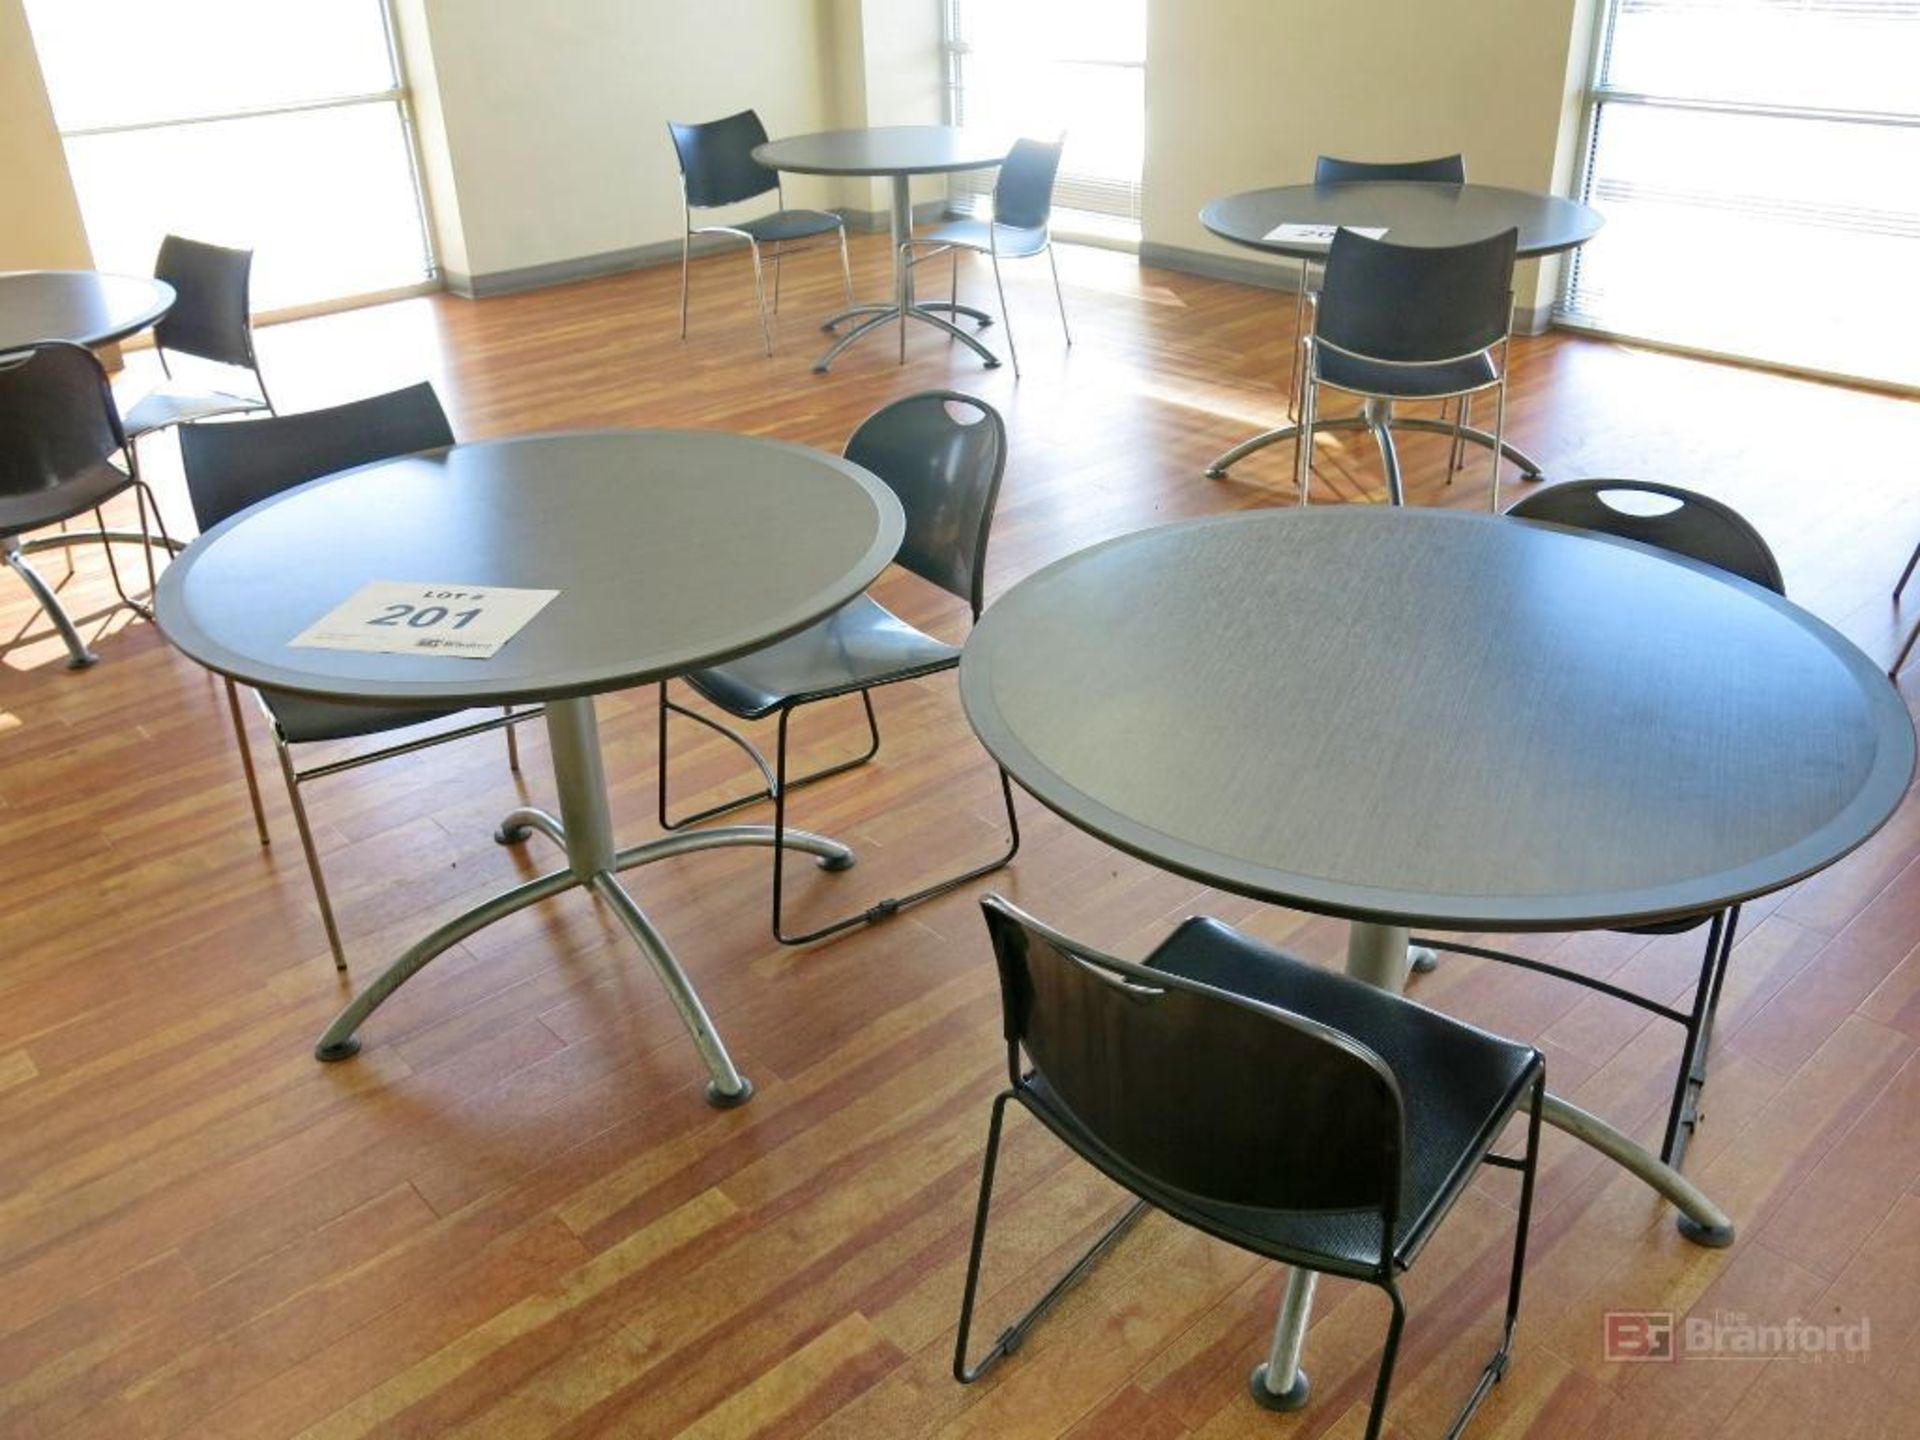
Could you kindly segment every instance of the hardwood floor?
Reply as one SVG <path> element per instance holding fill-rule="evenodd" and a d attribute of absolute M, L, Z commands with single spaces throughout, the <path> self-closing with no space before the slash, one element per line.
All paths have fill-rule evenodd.
<path fill-rule="evenodd" d="M 274 846 L 257 845 L 218 684 L 109 602 L 99 552 L 80 549 L 61 588 L 103 660 L 76 674 L 17 581 L 0 579 L 0 1434 L 26 1436 L 1198 1436 L 1359 1435 L 1387 1309 L 1372 1291 L 1325 1283 L 1308 1347 L 1313 1405 L 1275 1417 L 1245 1397 L 1282 1287 L 1275 1268 L 1151 1216 L 986 1383 L 962 1390 L 947 1373 L 988 1099 L 1003 1076 L 994 976 L 975 901 L 990 885 L 1088 941 L 1139 954 L 1183 915 L 1205 911 L 1336 964 L 1341 926 L 1208 892 L 1107 850 L 1022 800 L 1026 845 L 1009 871 L 873 929 L 800 953 L 771 943 L 764 855 L 715 851 L 639 871 L 633 889 L 680 952 L 758 1096 L 732 1113 L 700 1103 L 704 1074 L 668 1003 L 609 919 L 579 894 L 521 913 L 438 960 L 371 1021 L 358 1059 L 323 1068 L 308 1047 L 341 1000 L 282 792 L 264 773 Z M 1706 1114 L 1687 1167 L 1739 1220 L 1731 1250 L 1693 1248 L 1645 1189 L 1549 1131 L 1517 1357 L 1472 1433 L 1547 1437 L 1909 1435 L 1920 1380 L 1920 807 L 1911 800 L 1878 837 L 1833 870 L 1750 907 L 1725 994 Z M 1274 448 L 1215 483 L 1201 466 L 1282 410 L 1290 302 L 1072 247 L 1061 255 L 1077 343 L 1063 347 L 1044 267 L 1009 267 L 1025 379 L 988 371 L 928 332 L 858 346 L 826 378 L 810 374 L 833 267 L 801 263 L 788 278 L 776 359 L 761 357 L 739 256 L 697 264 L 691 339 L 678 342 L 671 268 L 479 303 L 436 297 L 264 329 L 259 344 L 277 399 L 297 410 L 432 378 L 464 439 L 579 426 L 717 426 L 837 448 L 861 417 L 901 393 L 953 385 L 1003 408 L 1013 446 L 989 567 L 990 592 L 1099 538 L 1193 514 L 1293 501 L 1290 450 Z M 1886 593 L 1920 530 L 1920 404 L 1559 335 L 1519 343 L 1509 431 L 1558 477 L 1638 474 L 1706 489 L 1749 514 L 1778 549 L 1791 594 L 1884 661 L 1904 628 Z M 490 736 L 314 783 L 307 793 L 357 983 L 427 927 L 537 863 L 488 837 L 521 796 L 551 800 L 544 734 L 529 726 L 519 781 Z M 792 867 L 796 920 L 900 887 L 996 843 L 998 793 L 945 676 L 882 694 L 880 758 L 795 800 L 795 820 L 854 843 L 862 863 L 843 877 Z M 1649 1138 L 1656 1133 L 1678 1037 L 1615 1004 L 1520 971 L 1451 958 L 1414 988 L 1420 1000 L 1542 1045 L 1555 1089 Z M 1439 1434 L 1492 1343 L 1516 1188 L 1500 1174 L 1478 1181 L 1415 1269 L 1391 1434 Z M 1004 1157 L 980 1330 L 991 1335 L 1117 1210 L 1118 1193 L 1017 1118 Z M 1611 1309 L 1871 1325 L 1866 1356 L 1607 1363 L 1601 1317 Z M 1678 998 L 1687 992 L 1698 936 L 1531 938 L 1536 952 Z M 629 841 L 654 832 L 652 693 L 600 701 L 617 823 Z M 1485 505 L 1485 455 L 1446 485 L 1442 437 L 1404 445 L 1413 503 Z M 719 797 L 746 779 L 720 744 L 682 726 L 674 732 L 675 798 Z M 1316 501 L 1381 499 L 1372 442 L 1340 435 L 1319 449 Z M 965 615 L 912 579 L 890 574 L 880 595 L 913 621 L 958 638 Z M 808 715 L 799 764 L 853 747 L 857 708 Z M 145 456 L 171 523 L 187 528 L 171 439 Z M 884 289 L 885 244 L 858 243 L 861 290 Z M 150 378 L 150 356 L 134 354 L 125 389 Z"/>

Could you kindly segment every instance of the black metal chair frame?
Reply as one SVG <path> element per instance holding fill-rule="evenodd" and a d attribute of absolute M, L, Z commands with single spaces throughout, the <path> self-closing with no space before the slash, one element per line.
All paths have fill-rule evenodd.
<path fill-rule="evenodd" d="M 1712 914 L 1628 929 L 1623 933 L 1652 935 L 1682 933 L 1707 926 L 1707 938 L 1692 997 L 1685 1008 L 1676 1008 L 1603 980 L 1547 962 L 1497 949 L 1430 936 L 1415 936 L 1410 943 L 1440 952 L 1463 954 L 1505 963 L 1558 978 L 1637 1007 L 1682 1027 L 1683 1043 L 1661 1141 L 1660 1159 L 1677 1170 L 1681 1167 L 1688 1142 L 1704 1117 L 1699 1103 L 1707 1078 L 1712 1034 L 1732 948 L 1736 942 L 1740 905 Z M 1571 481 L 1541 490 L 1516 503 L 1506 513 L 1513 518 L 1568 524 L 1553 518 L 1556 506 L 1570 493 L 1615 491 L 1673 498 L 1714 522 L 1737 530 L 1755 549 L 1755 561 L 1745 578 L 1784 594 L 1778 566 L 1756 530 L 1729 508 L 1709 498 L 1673 486 L 1630 480 Z M 1679 545 L 1647 539 L 1640 542 L 1684 554 Z"/>
<path fill-rule="evenodd" d="M 1003 219 L 1002 189 L 1011 165 L 1017 180 L 1023 173 L 1015 164 L 1016 159 L 1043 150 L 1052 150 L 1056 176 L 1059 153 L 1065 141 L 1043 142 L 1022 139 L 1016 143 L 1002 167 L 994 192 L 994 216 L 986 224 L 987 243 L 984 248 L 972 241 L 943 235 L 939 230 L 922 237 L 909 236 L 899 247 L 903 273 L 946 254 L 950 256 L 950 298 L 946 309 L 958 313 L 958 256 L 961 250 L 989 255 L 1010 356 L 1017 380 L 1021 373 L 1000 268 L 999 230 L 1040 231 L 1040 243 L 1033 248 L 1007 252 L 1006 259 L 1027 259 L 1044 253 L 1049 260 L 1066 346 L 1073 346 L 1051 233 L 1051 197 L 1053 180 L 1049 179 L 1046 210 L 1035 225 L 1023 225 Z M 904 311 L 899 324 L 900 360 L 905 363 L 906 328 Z M 915 255 L 916 249 L 927 249 L 925 255 Z"/>
<path fill-rule="evenodd" d="M 1920 638 L 1920 619 L 1916 619 L 1888 672 L 1890 679 L 1896 679 Z M 1917 543 L 1893 591 L 1893 598 L 1898 601 L 1920 562 L 1920 543 Z"/>
<path fill-rule="evenodd" d="M 680 339 L 686 340 L 688 329 L 691 242 L 695 235 L 722 235 L 746 241 L 751 256 L 757 313 L 761 324 L 765 353 L 770 359 L 773 354 L 772 316 L 778 315 L 783 260 L 812 251 L 831 248 L 833 241 L 771 241 L 767 259 L 773 270 L 772 304 L 767 306 L 760 241 L 750 230 L 728 225 L 693 225 L 693 210 L 722 208 L 773 191 L 776 195 L 776 214 L 789 213 L 784 197 L 784 181 L 779 172 L 768 171 L 768 184 L 756 191 L 710 202 L 693 200 L 687 173 L 687 157 L 682 149 L 679 131 L 702 132 L 750 118 L 759 135 L 747 148 L 766 141 L 767 135 L 752 109 L 714 121 L 668 125 L 679 165 L 683 205 L 683 223 L 680 314 Z M 829 212 L 795 211 L 833 219 L 841 264 L 846 304 L 854 304 L 850 262 L 844 217 Z"/>
<path fill-rule="evenodd" d="M 1168 1189 L 1117 1152 L 1086 1141 L 1055 1113 L 1061 1104 L 1036 1090 L 1037 1070 L 1022 1066 L 1023 1026 L 1012 995 L 1026 960 L 1008 956 L 1004 926 L 1041 940 L 1097 980 L 1145 999 L 1171 989 L 1248 1011 L 1372 1064 L 1399 1111 L 1399 1082 L 1381 1056 L 1351 1036 L 1318 1020 L 1155 968 L 1122 960 L 1080 944 L 993 895 L 983 901 L 1000 966 L 1009 1084 L 993 1100 L 951 1372 L 960 1384 L 972 1384 L 1020 1347 L 1031 1330 L 1151 1206 L 1140 1188 Z M 1138 1197 L 1077 1261 L 973 1363 L 968 1353 L 1006 1107 L 1015 1101 L 1085 1161 Z M 1360 1266 L 1329 1255 L 1249 1245 L 1245 1239 L 1213 1230 L 1193 1215 L 1175 1216 L 1184 1224 L 1291 1266 L 1363 1281 L 1386 1292 L 1392 1316 L 1373 1390 L 1366 1437 L 1376 1440 L 1381 1430 L 1407 1313 L 1397 1278 L 1413 1261 L 1396 1253 L 1395 1230 L 1401 1204 L 1402 1158 L 1398 1128 L 1382 1167 L 1386 1182 L 1378 1206 L 1381 1240 L 1378 1267 Z M 1494 1127 L 1472 1161 L 1519 1172 L 1522 1179 L 1501 1341 L 1448 1432 L 1450 1439 L 1461 1434 L 1509 1365 L 1518 1316 L 1546 1090 L 1544 1064 L 1536 1050 L 1526 1079 L 1527 1140 L 1522 1157 L 1492 1153 L 1505 1123 Z M 1249 1376 L 1251 1394 L 1265 1409 L 1296 1409 L 1306 1396 L 1267 1391 L 1264 1362 Z M 1441 1200 L 1436 1228 L 1466 1184 Z"/>
<path fill-rule="evenodd" d="M 152 551 L 156 544 L 172 555 L 183 547 L 170 536 L 153 493 L 140 474 L 137 452 L 124 429 L 104 368 L 91 350 L 68 341 L 47 341 L 0 359 L 0 370 L 11 370 L 47 353 L 84 355 L 96 376 L 102 418 L 127 471 L 127 484 L 93 505 L 50 518 L 44 523 L 59 525 L 57 533 L 22 540 L 20 530 L 0 536 L 0 555 L 32 593 L 68 650 L 68 669 L 82 669 L 97 663 L 98 657 L 85 642 L 56 592 L 25 558 L 30 554 L 98 542 L 104 550 L 112 582 L 120 603 L 146 620 L 154 619 L 150 605 L 130 596 L 120 574 L 113 546 L 128 542 L 141 546 L 149 581 L 149 595 L 158 581 Z M 139 526 L 138 533 L 108 529 L 102 506 L 129 488 L 134 492 Z M 95 523 L 94 530 L 68 530 L 67 521 L 91 509 Z M 111 464 L 111 451 L 100 459 Z"/>
<path fill-rule="evenodd" d="M 1016 856 L 1021 840 L 1010 777 L 999 768 L 999 779 L 1010 835 L 1008 849 L 991 860 L 902 896 L 883 899 L 859 912 L 794 936 L 785 932 L 783 914 L 783 864 L 789 793 L 863 766 L 879 752 L 881 738 L 871 690 L 957 668 L 958 658 L 934 665 L 918 667 L 857 686 L 809 692 L 777 707 L 775 758 L 772 764 L 750 740 L 722 722 L 671 699 L 666 680 L 658 685 L 657 768 L 657 816 L 662 829 L 675 832 L 768 800 L 775 806 L 771 914 L 772 932 L 779 943 L 798 946 L 890 917 L 903 909 L 946 893 L 1004 867 Z M 747 756 L 762 777 L 762 788 L 676 818 L 671 816 L 668 791 L 669 714 L 679 714 L 723 736 Z M 856 693 L 860 695 L 868 732 L 867 748 L 857 755 L 793 778 L 787 775 L 792 714 L 803 706 Z M 978 533 L 967 598 L 971 620 L 976 623 L 984 607 L 985 552 L 1007 450 L 1004 422 L 992 406 L 958 391 L 932 391 L 905 397 L 876 412 L 876 417 L 901 404 L 931 400 L 962 404 L 982 411 L 981 423 L 996 426 L 997 457 Z M 820 861 L 825 870 L 845 870 L 852 862 Z M 850 454 L 861 433 L 857 428 L 847 447 Z"/>
<path fill-rule="evenodd" d="M 1324 387 L 1359 396 L 1367 403 L 1367 421 L 1382 459 L 1391 504 L 1406 503 L 1392 431 L 1392 405 L 1401 400 L 1438 401 L 1443 409 L 1448 401 L 1457 402 L 1446 481 L 1450 485 L 1462 462 L 1462 436 L 1472 396 L 1492 389 L 1497 395 L 1491 458 L 1490 510 L 1498 512 L 1507 387 L 1512 335 L 1513 298 L 1509 287 L 1503 329 L 1491 344 L 1458 354 L 1407 361 L 1366 354 L 1337 345 L 1320 333 L 1321 291 L 1308 292 L 1304 297 L 1310 323 L 1300 337 L 1301 410 L 1296 441 L 1296 481 L 1299 506 L 1308 505 L 1313 456 L 1312 445 L 1317 416 L 1317 391 Z M 1452 391 L 1399 395 L 1355 389 L 1327 380 L 1318 373 L 1319 357 L 1322 351 L 1412 375 L 1485 357 L 1494 372 L 1492 380 Z M 1387 244 L 1353 237 L 1373 246 Z"/>
<path fill-rule="evenodd" d="M 515 726 L 544 715 L 544 707 L 504 707 L 501 715 L 300 769 L 294 759 L 295 746 L 343 743 L 347 740 L 299 740 L 289 736 L 265 696 L 256 690 L 254 698 L 269 728 L 335 969 L 344 974 L 349 967 L 300 788 L 308 782 L 453 741 L 504 728 L 510 772 L 518 776 L 520 767 Z M 272 845 L 237 681 L 222 676 L 228 711 L 238 748 L 260 845 Z M 189 490 L 203 531 L 225 517 L 230 510 L 201 514 L 194 483 L 195 470 L 202 461 L 193 453 L 204 441 L 202 432 L 183 442 L 182 458 Z M 216 443 L 259 440 L 263 431 L 271 437 L 271 421 L 240 427 L 213 427 L 221 432 Z M 354 411 L 410 394 L 402 390 L 333 408 Z M 323 411 L 276 418 L 291 425 L 333 412 Z M 429 723 L 444 716 L 435 714 L 391 729 Z M 423 382 L 421 388 L 439 411 L 431 387 Z M 280 489 L 303 482 L 289 479 Z M 453 443 L 450 430 L 445 443 Z"/>

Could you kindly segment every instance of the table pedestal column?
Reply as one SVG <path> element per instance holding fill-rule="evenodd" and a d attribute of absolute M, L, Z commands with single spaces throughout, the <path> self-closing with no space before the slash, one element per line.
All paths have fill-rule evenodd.
<path fill-rule="evenodd" d="M 592 698 L 580 697 L 546 702 L 545 713 L 561 817 L 535 807 L 519 807 L 504 818 L 494 837 L 503 844 L 519 844 L 537 831 L 565 847 L 568 866 L 501 892 L 439 927 L 407 951 L 342 1010 L 316 1044 L 315 1055 L 323 1061 L 339 1061 L 359 1052 L 358 1026 L 396 990 L 435 957 L 490 924 L 529 905 L 577 887 L 588 888 L 609 907 L 650 964 L 685 1025 L 709 1073 L 707 1100 L 718 1108 L 744 1104 L 754 1087 L 736 1068 L 699 995 L 663 937 L 618 879 L 618 872 L 683 853 L 741 845 L 772 846 L 775 834 L 771 826 L 721 826 L 616 850 Z M 844 844 L 808 832 L 787 830 L 784 846 L 814 854 L 828 868 L 845 869 L 854 855 Z"/>
<path fill-rule="evenodd" d="M 912 235 L 912 207 L 909 175 L 890 175 L 891 192 L 889 227 L 895 297 L 891 305 L 857 305 L 824 321 L 821 328 L 830 332 L 858 316 L 858 323 L 838 338 L 813 366 L 815 373 L 826 373 L 835 359 L 846 349 L 881 326 L 893 321 L 900 326 L 901 358 L 904 362 L 905 322 L 909 317 L 942 330 L 974 351 L 988 368 L 997 368 L 1000 362 L 990 349 L 946 317 L 932 312 L 945 311 L 950 315 L 966 315 L 983 327 L 993 322 L 988 312 L 960 304 L 956 300 L 917 302 L 911 266 L 903 247 Z"/>

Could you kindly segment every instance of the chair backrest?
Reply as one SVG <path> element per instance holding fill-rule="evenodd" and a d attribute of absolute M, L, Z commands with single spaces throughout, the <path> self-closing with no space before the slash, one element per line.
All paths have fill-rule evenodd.
<path fill-rule="evenodd" d="M 757 113 L 750 109 L 717 120 L 688 124 L 669 122 L 669 128 L 679 161 L 688 207 L 707 208 L 728 205 L 758 196 L 778 188 L 779 176 L 752 158 L 751 150 L 767 141 L 768 135 Z"/>
<path fill-rule="evenodd" d="M 306 481 L 380 460 L 450 446 L 455 439 L 431 384 L 422 382 L 411 387 L 321 410 L 219 425 L 191 425 L 178 428 L 183 468 L 197 523 L 203 531 L 244 508 Z"/>
<path fill-rule="evenodd" d="M 1322 155 L 1316 159 L 1314 180 L 1315 184 L 1364 181 L 1418 181 L 1463 184 L 1466 180 L 1464 155 L 1454 154 L 1435 158 L 1398 162 L 1378 162 L 1358 161 Z"/>
<path fill-rule="evenodd" d="M 1314 334 L 1341 349 L 1378 360 L 1417 364 L 1456 358 L 1487 349 L 1505 338 L 1511 325 L 1513 272 L 1519 235 L 1515 229 L 1457 246 L 1416 247 L 1375 240 L 1343 228 L 1337 231 L 1329 248 Z"/>
<path fill-rule="evenodd" d="M 253 252 L 168 235 L 163 239 L 155 265 L 155 277 L 172 286 L 178 295 L 174 305 L 155 327 L 155 341 L 160 347 L 221 363 L 252 368 L 255 364 L 250 324 L 250 275 Z"/>
<path fill-rule="evenodd" d="M 1063 141 L 1046 142 L 1032 139 L 1021 139 L 1016 141 L 1000 167 L 994 190 L 994 222 L 1018 229 L 1037 229 L 1046 227 L 1050 219 L 1053 192 L 1064 145 Z"/>
<path fill-rule="evenodd" d="M 126 442 L 107 376 L 98 358 L 87 347 L 64 341 L 48 341 L 0 357 L 0 497 L 16 497 L 57 490 L 66 482 L 95 469 L 125 447 Z"/>
<path fill-rule="evenodd" d="M 1617 479 L 1589 479 L 1561 483 L 1536 491 L 1508 508 L 1511 517 L 1547 522 L 1628 539 L 1710 564 L 1784 596 L 1785 584 L 1778 562 L 1764 539 L 1748 520 L 1718 500 L 1683 488 L 1647 481 Z M 1670 504 L 1624 508 L 1616 501 L 1634 496 L 1656 497 Z"/>
<path fill-rule="evenodd" d="M 861 423 L 846 444 L 845 457 L 875 474 L 895 492 L 905 512 L 905 534 L 895 563 L 968 602 L 976 619 L 983 608 L 985 560 L 990 529 L 1007 455 L 1006 427 L 998 411 L 983 401 L 956 391 L 929 391 L 892 402 Z M 955 410 L 972 416 L 962 420 Z"/>
<path fill-rule="evenodd" d="M 1083 948 L 992 895 L 982 902 L 999 969 L 1011 1080 L 1022 1081 L 1021 1051 L 1040 1081 L 1113 1158 L 1156 1181 L 1206 1200 L 1289 1211 L 1379 1208 L 1389 1220 L 1398 1212 L 1404 1120 L 1397 1082 L 1379 1055 L 1336 1030 L 1301 1016 Z"/>

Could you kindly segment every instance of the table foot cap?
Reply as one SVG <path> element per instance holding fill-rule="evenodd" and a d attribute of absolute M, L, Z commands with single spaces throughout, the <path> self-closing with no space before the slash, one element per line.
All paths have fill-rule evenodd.
<path fill-rule="evenodd" d="M 1718 1249 L 1730 1247 L 1735 1237 L 1735 1226 L 1730 1222 L 1723 1225 L 1706 1225 L 1685 1214 L 1676 1218 L 1676 1227 L 1681 1235 L 1701 1247 Z"/>
<path fill-rule="evenodd" d="M 361 1041 L 356 1037 L 350 1036 L 340 1041 L 316 1045 L 314 1052 L 315 1058 L 324 1063 L 335 1063 L 352 1057 L 361 1051 Z"/>
<path fill-rule="evenodd" d="M 821 856 L 818 863 L 821 869 L 831 872 L 842 872 L 853 868 L 855 861 L 855 856 L 850 852 L 842 854 Z"/>
<path fill-rule="evenodd" d="M 1210 466 L 1203 472 L 1206 478 L 1218 480 L 1226 478 L 1228 474 L 1227 469 L 1217 466 Z"/>
<path fill-rule="evenodd" d="M 706 1100 L 711 1107 L 722 1110 L 736 1108 L 746 1103 L 754 1093 L 754 1087 L 751 1082 L 742 1077 L 742 1089 L 731 1093 L 720 1090 L 715 1082 L 710 1081 L 706 1089 Z"/>
<path fill-rule="evenodd" d="M 517 826 L 510 827 L 503 825 L 495 829 L 493 838 L 496 843 L 505 846 L 519 845 L 529 839 L 532 833 L 531 827 Z"/>
<path fill-rule="evenodd" d="M 1431 973 L 1437 969 L 1439 961 L 1438 953 L 1429 947 L 1421 946 L 1410 947 L 1410 968 L 1413 973 L 1424 974 Z"/>
<path fill-rule="evenodd" d="M 1266 1382 L 1268 1366 L 1264 1361 L 1252 1371 L 1249 1378 L 1249 1390 L 1256 1404 L 1270 1411 L 1289 1412 L 1301 1409 L 1308 1403 L 1311 1389 L 1308 1375 L 1304 1369 L 1297 1369 L 1293 1385 L 1283 1392 L 1275 1392 L 1269 1389 Z"/>

